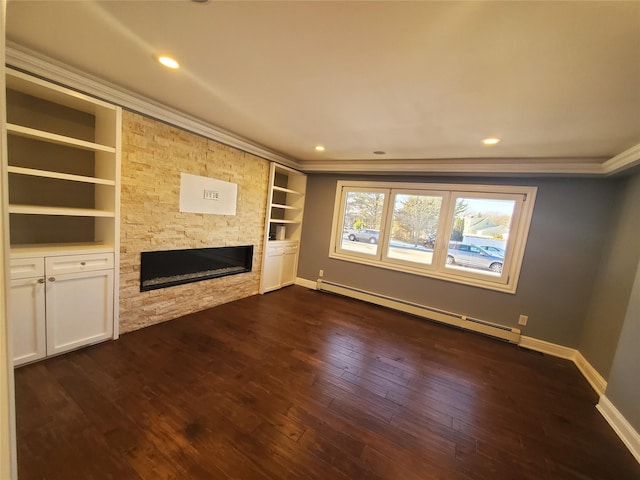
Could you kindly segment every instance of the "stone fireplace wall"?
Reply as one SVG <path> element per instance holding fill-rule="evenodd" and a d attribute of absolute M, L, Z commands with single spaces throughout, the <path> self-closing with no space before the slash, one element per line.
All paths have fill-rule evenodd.
<path fill-rule="evenodd" d="M 123 111 L 122 161 L 120 295 L 120 332 L 124 333 L 258 293 L 261 261 L 269 166 L 266 160 L 138 114 Z M 139 292 L 140 254 L 145 251 L 243 245 L 254 244 L 253 268 L 252 272 L 145 292 Z M 179 213 L 180 172 L 209 177 L 238 184 L 237 211 L 235 216 Z"/>

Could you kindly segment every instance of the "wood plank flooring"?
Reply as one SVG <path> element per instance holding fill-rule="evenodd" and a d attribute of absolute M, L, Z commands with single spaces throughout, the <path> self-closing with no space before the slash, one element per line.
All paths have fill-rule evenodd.
<path fill-rule="evenodd" d="M 265 295 L 251 297 L 122 336 L 120 340 L 87 348 L 17 369 L 16 376 L 19 480 L 126 479 L 319 479 L 423 480 L 430 479 L 583 479 L 640 480 L 639 465 L 594 407 L 599 399 L 571 362 L 520 349 L 513 345 L 352 300 L 294 286 Z"/>

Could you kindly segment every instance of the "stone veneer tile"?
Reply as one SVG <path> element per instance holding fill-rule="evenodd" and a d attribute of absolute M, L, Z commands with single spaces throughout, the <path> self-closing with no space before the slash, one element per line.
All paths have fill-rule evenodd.
<path fill-rule="evenodd" d="M 263 245 L 263 236 L 268 184 L 269 164 L 266 160 L 138 114 L 123 111 L 122 155 L 120 297 L 120 332 L 124 333 L 258 293 Z M 253 268 L 251 272 L 146 292 L 139 292 L 140 255 L 143 251 L 242 245 L 254 244 Z M 209 177 L 238 184 L 237 214 L 233 216 L 179 213 L 180 172 Z"/>

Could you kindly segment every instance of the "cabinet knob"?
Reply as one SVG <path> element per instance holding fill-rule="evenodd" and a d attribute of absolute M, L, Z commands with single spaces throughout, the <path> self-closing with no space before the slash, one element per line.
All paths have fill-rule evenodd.
<path fill-rule="evenodd" d="M 46 281 L 45 280 L 44 278 L 38 278 L 37 283 L 42 284 Z"/>
<path fill-rule="evenodd" d="M 55 282 L 55 277 L 50 277 L 47 279 L 51 282 Z"/>

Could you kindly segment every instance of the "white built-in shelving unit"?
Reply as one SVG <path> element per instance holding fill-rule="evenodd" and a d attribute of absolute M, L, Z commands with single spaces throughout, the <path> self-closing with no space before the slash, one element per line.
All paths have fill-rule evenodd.
<path fill-rule="evenodd" d="M 264 247 L 260 292 L 265 293 L 294 283 L 297 271 L 299 244 L 301 232 L 306 189 L 306 175 L 293 169 L 272 162 L 270 168 L 267 213 L 265 229 Z"/>
<path fill-rule="evenodd" d="M 16 365 L 117 336 L 118 308 L 119 220 L 120 190 L 121 108 L 26 73 L 8 68 L 6 72 L 7 102 L 7 151 L 6 166 L 9 202 L 8 207 L 11 250 L 11 283 L 9 317 L 12 327 Z"/>

